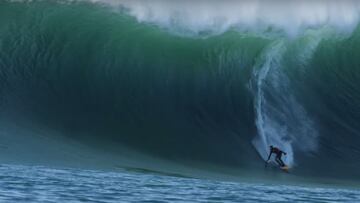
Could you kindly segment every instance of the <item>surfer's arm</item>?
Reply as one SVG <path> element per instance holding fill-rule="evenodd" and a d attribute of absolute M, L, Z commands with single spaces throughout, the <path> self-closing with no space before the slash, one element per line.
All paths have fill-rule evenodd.
<path fill-rule="evenodd" d="M 273 152 L 270 152 L 269 156 L 268 157 L 267 161 L 269 161 L 271 156 Z"/>

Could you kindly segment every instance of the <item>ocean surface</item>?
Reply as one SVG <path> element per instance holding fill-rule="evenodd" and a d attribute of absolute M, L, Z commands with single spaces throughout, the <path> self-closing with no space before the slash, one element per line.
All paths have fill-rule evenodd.
<path fill-rule="evenodd" d="M 360 185 L 360 1 L 353 0 L 341 1 L 324 0 L 304 1 L 237 1 L 97 0 L 0 0 L 0 149 L 1 179 L 0 187 L 4 200 L 56 201 L 56 199 L 110 201 L 150 200 L 223 202 L 228 201 L 319 201 L 360 202 L 357 191 L 336 188 Z M 263 168 L 271 144 L 288 153 L 282 158 L 290 168 L 290 173 L 286 174 L 274 167 Z M 115 172 L 120 168 L 137 168 L 139 173 Z M 21 167 L 17 165 L 44 166 L 50 167 Z M 326 188 L 309 185 L 326 184 Z M 60 168 L 82 168 L 77 170 Z M 231 182 L 217 182 L 212 179 Z"/>
<path fill-rule="evenodd" d="M 122 172 L 107 172 L 96 170 L 66 169 L 58 169 L 46 167 L 34 166 L 2 165 L 0 168 L 0 202 L 7 202 L 105 202 L 198 202 L 291 202 L 324 202 L 354 203 L 360 201 L 360 191 L 353 189 L 344 189 L 333 187 L 305 186 L 295 186 L 279 184 L 241 183 L 216 181 L 181 177 L 167 176 L 148 173 Z"/>

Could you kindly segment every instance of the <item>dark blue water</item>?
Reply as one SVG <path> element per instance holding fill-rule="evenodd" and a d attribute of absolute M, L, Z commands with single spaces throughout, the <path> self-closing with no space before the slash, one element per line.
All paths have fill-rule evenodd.
<path fill-rule="evenodd" d="M 110 202 L 215 202 L 331 202 L 352 203 L 360 201 L 360 191 L 353 189 L 347 189 L 313 186 L 295 186 L 279 184 L 242 183 L 214 181 L 210 180 L 166 176 L 144 173 L 122 172 L 110 172 L 89 170 L 71 169 L 56 169 L 52 168 L 9 165 L 2 165 L 0 168 L 0 202 L 7 202 Z"/>

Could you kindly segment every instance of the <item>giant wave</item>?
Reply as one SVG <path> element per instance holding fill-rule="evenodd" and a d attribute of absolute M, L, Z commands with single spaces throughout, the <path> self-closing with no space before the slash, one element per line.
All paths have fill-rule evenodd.
<path fill-rule="evenodd" d="M 30 128 L 50 140 L 56 135 L 62 139 L 72 140 L 99 151 L 106 151 L 114 157 L 124 155 L 121 149 L 128 148 L 145 155 L 190 166 L 205 163 L 249 170 L 262 168 L 270 144 L 279 146 L 289 153 L 284 162 L 294 167 L 296 174 L 307 176 L 313 175 L 330 177 L 349 178 L 359 177 L 360 136 L 360 61 L 357 54 L 360 50 L 359 5 L 356 1 L 325 1 L 284 3 L 279 1 L 243 1 L 183 3 L 156 1 L 150 4 L 143 1 L 3 1 L 0 4 L 0 104 L 3 136 L 16 137 L 19 133 L 8 128 Z M 9 152 L 2 153 L 2 161 L 8 161 L 7 157 L 11 156 L 13 161 L 29 155 L 22 150 L 33 147 L 24 144 Z M 52 151 L 56 146 L 47 146 L 45 151 Z M 36 158 L 40 160 L 42 156 L 39 152 Z M 28 140 L 34 140 L 29 133 Z M 131 159 L 136 162 L 137 155 Z"/>

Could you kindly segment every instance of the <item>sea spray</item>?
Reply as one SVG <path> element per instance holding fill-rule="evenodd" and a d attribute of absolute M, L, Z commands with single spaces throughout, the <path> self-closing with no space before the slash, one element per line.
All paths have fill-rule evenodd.
<path fill-rule="evenodd" d="M 256 125 L 258 130 L 258 134 L 253 140 L 253 144 L 258 152 L 265 161 L 269 154 L 269 146 L 274 145 L 288 154 L 283 158 L 286 164 L 291 166 L 295 164 L 294 149 L 296 147 L 298 151 L 307 152 L 316 150 L 318 134 L 313 122 L 304 109 L 293 94 L 290 81 L 284 72 L 282 65 L 282 60 L 288 46 L 287 42 L 283 40 L 277 40 L 267 48 L 259 59 L 257 66 L 254 68 L 253 79 L 251 86 L 255 99 Z"/>

